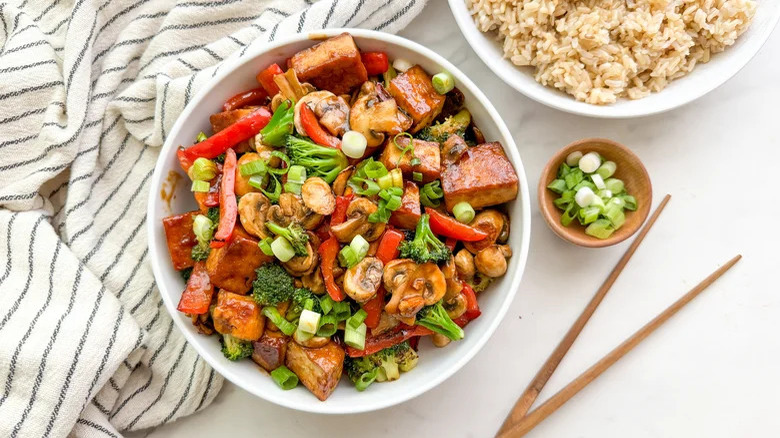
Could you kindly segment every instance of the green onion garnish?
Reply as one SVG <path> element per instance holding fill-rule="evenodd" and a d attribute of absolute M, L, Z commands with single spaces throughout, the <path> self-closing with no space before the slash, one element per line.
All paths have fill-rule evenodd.
<path fill-rule="evenodd" d="M 210 184 L 208 181 L 198 180 L 193 180 L 191 188 L 192 193 L 193 192 L 208 192 L 210 188 Z"/>
<path fill-rule="evenodd" d="M 592 223 L 586 228 L 585 233 L 600 239 L 605 239 L 609 237 L 615 230 L 609 220 L 605 219 L 599 219 Z"/>
<path fill-rule="evenodd" d="M 273 242 L 273 238 L 269 237 L 267 237 L 262 240 L 258 242 L 258 245 L 264 254 L 268 256 L 275 256 L 271 247 L 271 243 Z"/>
<path fill-rule="evenodd" d="M 350 304 L 345 301 L 340 302 L 333 302 L 333 315 L 337 322 L 345 320 L 351 316 L 351 311 Z"/>
<path fill-rule="evenodd" d="M 386 168 L 383 163 L 377 161 L 371 160 L 362 168 L 366 176 L 374 179 L 382 177 L 389 174 L 388 170 Z"/>
<path fill-rule="evenodd" d="M 299 380 L 296 374 L 295 374 L 285 366 L 281 365 L 270 373 L 273 380 L 278 386 L 284 390 L 289 390 L 294 388 L 299 384 Z"/>
<path fill-rule="evenodd" d="M 274 157 L 281 158 L 279 159 L 287 165 L 280 168 L 273 168 L 269 167 L 268 171 L 274 174 L 279 175 L 283 175 L 287 173 L 289 169 L 291 164 L 290 159 L 287 155 L 277 150 L 275 150 L 270 153 Z"/>
<path fill-rule="evenodd" d="M 287 176 L 287 182 L 302 184 L 306 182 L 307 176 L 306 168 L 302 166 L 298 165 L 290 166 Z"/>
<path fill-rule="evenodd" d="M 284 185 L 284 191 L 289 193 L 293 193 L 300 196 L 302 188 L 302 184 L 288 181 Z"/>
<path fill-rule="evenodd" d="M 359 350 L 363 350 L 365 347 L 365 343 L 366 333 L 367 327 L 365 323 L 361 323 L 357 328 L 353 328 L 353 327 L 347 324 L 345 328 L 344 340 L 345 344 Z"/>
<path fill-rule="evenodd" d="M 239 168 L 241 175 L 245 177 L 255 175 L 264 175 L 267 171 L 267 163 L 263 160 L 255 160 L 241 165 Z"/>
<path fill-rule="evenodd" d="M 339 251 L 338 256 L 339 261 L 340 265 L 346 268 L 351 268 L 359 262 L 358 255 L 355 251 L 351 246 L 345 246 Z"/>
<path fill-rule="evenodd" d="M 346 325 L 351 327 L 353 329 L 358 329 L 359 327 L 367 317 L 367 312 L 362 308 L 353 315 L 346 321 Z"/>
<path fill-rule="evenodd" d="M 295 253 L 294 249 L 291 244 L 286 238 L 281 236 L 277 236 L 271 244 L 271 248 L 274 255 L 283 263 L 288 261 L 295 257 Z"/>
<path fill-rule="evenodd" d="M 466 201 L 463 201 L 456 204 L 453 208 L 453 213 L 456 219 L 457 220 L 462 223 L 469 223 L 473 220 L 475 216 L 475 212 L 472 206 Z"/>
<path fill-rule="evenodd" d="M 418 172 L 413 172 L 412 175 L 414 181 L 418 182 L 422 182 L 423 178 L 423 177 L 422 173 Z"/>
<path fill-rule="evenodd" d="M 604 179 L 610 178 L 615 172 L 617 167 L 615 162 L 610 161 L 606 161 L 597 169 L 596 173 Z"/>
<path fill-rule="evenodd" d="M 252 175 L 248 181 L 248 184 L 253 187 L 259 189 L 263 189 L 268 179 L 265 174 L 254 174 L 256 175 Z"/>
<path fill-rule="evenodd" d="M 350 182 L 353 186 L 355 193 L 361 196 L 373 196 L 379 193 L 380 187 L 377 183 L 370 179 L 357 177 L 351 177 Z"/>
<path fill-rule="evenodd" d="M 205 133 L 201 131 L 197 136 L 196 138 L 196 142 L 201 142 L 207 139 L 208 138 Z"/>
<path fill-rule="evenodd" d="M 387 174 L 382 176 L 377 179 L 377 184 L 379 185 L 380 189 L 386 189 L 392 187 L 393 187 L 393 175 L 390 173 Z"/>
<path fill-rule="evenodd" d="M 420 201 L 423 206 L 435 208 L 441 204 L 439 200 L 443 198 L 444 194 L 440 184 L 440 180 L 436 180 L 424 185 L 420 190 Z"/>
<path fill-rule="evenodd" d="M 455 85 L 454 77 L 450 73 L 446 72 L 442 72 L 435 74 L 432 78 L 432 84 L 436 92 L 443 95 L 454 89 Z"/>
<path fill-rule="evenodd" d="M 290 336 L 296 331 L 296 325 L 290 322 L 283 318 L 276 307 L 268 306 L 262 308 L 263 315 L 267 317 L 271 322 L 279 328 L 285 335 Z"/>
<path fill-rule="evenodd" d="M 320 306 L 323 311 L 323 315 L 328 315 L 333 308 L 333 305 L 334 301 L 326 294 L 320 300 Z"/>
<path fill-rule="evenodd" d="M 556 179 L 551 182 L 551 183 L 547 185 L 547 188 L 558 194 L 561 194 L 568 189 L 565 181 L 562 179 Z"/>
<path fill-rule="evenodd" d="M 623 181 L 619 179 L 615 178 L 609 178 L 604 181 L 607 190 L 610 190 L 614 194 L 621 194 L 625 190 L 625 186 Z"/>
<path fill-rule="evenodd" d="M 415 156 L 410 160 L 410 164 L 412 167 L 417 166 L 421 164 L 421 160 L 417 157 Z"/>
<path fill-rule="evenodd" d="M 316 335 L 320 337 L 329 337 L 333 335 L 337 332 L 338 328 L 338 320 L 335 315 L 323 315 L 320 319 L 319 323 L 319 327 L 317 331 Z"/>

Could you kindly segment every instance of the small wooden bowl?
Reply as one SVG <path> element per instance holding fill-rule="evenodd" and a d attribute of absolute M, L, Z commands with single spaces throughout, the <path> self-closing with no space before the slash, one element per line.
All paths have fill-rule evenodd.
<path fill-rule="evenodd" d="M 541 213 L 551 230 L 563 239 L 580 246 L 594 248 L 610 246 L 621 242 L 637 232 L 648 216 L 652 201 L 652 185 L 647 170 L 636 155 L 624 145 L 607 139 L 597 138 L 586 138 L 572 143 L 557 152 L 548 163 L 541 174 L 538 187 L 538 197 Z M 552 203 L 559 195 L 548 189 L 547 185 L 556 178 L 558 169 L 570 153 L 578 150 L 584 154 L 594 151 L 600 154 L 606 160 L 615 162 L 618 167 L 614 176 L 624 181 L 627 192 L 636 198 L 638 205 L 637 211 L 626 211 L 626 222 L 607 239 L 599 239 L 585 234 L 585 227 L 575 220 L 567 228 L 561 224 L 562 211 Z"/>

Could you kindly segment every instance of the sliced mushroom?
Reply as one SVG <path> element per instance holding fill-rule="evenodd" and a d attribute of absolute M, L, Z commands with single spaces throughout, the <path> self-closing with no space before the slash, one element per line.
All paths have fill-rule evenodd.
<path fill-rule="evenodd" d="M 399 110 L 395 100 L 391 98 L 386 98 L 385 93 L 380 94 L 378 90 L 382 85 L 367 80 L 361 87 L 359 94 L 351 109 L 350 116 L 350 123 L 351 129 L 362 133 L 366 137 L 368 148 L 380 145 L 385 140 L 385 134 L 394 135 L 405 131 L 411 126 L 412 120 Z"/>
<path fill-rule="evenodd" d="M 448 337 L 439 333 L 433 333 L 432 337 L 431 338 L 434 346 L 441 348 L 446 347 L 451 341 Z"/>
<path fill-rule="evenodd" d="M 317 268 L 319 259 L 317 252 L 313 247 L 310 240 L 306 245 L 307 255 L 303 256 L 296 256 L 290 259 L 289 261 L 282 263 L 283 268 L 292 276 L 298 277 L 310 274 Z"/>
<path fill-rule="evenodd" d="M 356 197 L 349 205 L 346 212 L 347 216 L 347 220 L 340 224 L 331 227 L 331 231 L 338 240 L 343 243 L 351 242 L 354 237 L 359 234 L 370 242 L 379 238 L 385 229 L 386 224 L 381 222 L 373 223 L 368 221 L 369 215 L 377 210 L 378 206 L 368 199 L 361 197 Z"/>
<path fill-rule="evenodd" d="M 266 144 L 263 144 L 261 140 L 262 136 L 261 134 L 257 134 L 256 136 L 250 139 L 250 145 L 255 151 L 256 158 L 258 158 L 266 161 L 270 167 L 278 168 L 280 164 L 281 159 L 271 154 L 275 149 L 274 147 Z M 250 154 L 249 153 L 242 155 L 242 158 Z"/>
<path fill-rule="evenodd" d="M 454 262 L 459 275 L 462 279 L 468 281 L 472 279 L 476 271 L 474 263 L 473 255 L 469 251 L 465 249 L 461 249 L 454 257 Z"/>
<path fill-rule="evenodd" d="M 371 329 L 371 336 L 377 336 L 390 330 L 396 327 L 400 322 L 397 318 L 395 318 L 386 312 L 384 310 L 380 315 L 379 322 L 376 327 Z"/>
<path fill-rule="evenodd" d="M 327 129 L 333 136 L 341 136 L 350 129 L 349 122 L 349 107 L 347 103 L 342 97 L 333 95 L 320 100 L 314 108 L 314 113 L 319 117 L 319 123 Z"/>
<path fill-rule="evenodd" d="M 446 281 L 446 292 L 444 296 L 444 301 L 450 301 L 461 295 L 462 285 L 458 278 L 455 264 L 454 257 L 451 255 L 447 262 L 443 266 L 441 269 Z"/>
<path fill-rule="evenodd" d="M 292 193 L 282 193 L 277 205 L 273 205 L 269 208 L 266 216 L 266 220 L 272 221 L 281 226 L 285 227 L 291 223 L 297 223 L 307 230 L 315 229 L 321 223 L 323 216 L 316 213 L 304 205 L 302 199 L 298 196 Z"/>
<path fill-rule="evenodd" d="M 283 98 L 296 102 L 299 100 L 309 92 L 305 86 L 300 83 L 294 69 L 290 68 L 283 74 L 274 75 L 273 80 L 278 87 Z M 309 86 L 313 89 L 309 84 L 304 84 Z"/>
<path fill-rule="evenodd" d="M 261 239 L 268 237 L 267 231 L 265 227 L 265 220 L 267 212 L 271 205 L 270 201 L 264 194 L 256 192 L 250 192 L 241 196 L 238 205 L 238 211 L 241 224 L 246 231 L 250 234 Z"/>
<path fill-rule="evenodd" d="M 303 127 L 300 115 L 300 110 L 303 105 L 308 105 L 310 109 L 314 110 L 319 102 L 324 99 L 335 95 L 329 91 L 322 90 L 320 91 L 314 91 L 305 95 L 296 102 L 294 110 L 294 125 L 298 133 L 302 134 L 306 132 Z"/>
<path fill-rule="evenodd" d="M 331 340 L 328 337 L 314 336 L 308 339 L 304 340 L 301 337 L 297 329 L 293 335 L 293 340 L 298 344 L 304 347 L 311 348 L 319 348 L 324 346 Z"/>
<path fill-rule="evenodd" d="M 476 269 L 481 273 L 486 276 L 494 278 L 504 275 L 507 269 L 507 263 L 506 258 L 511 256 L 511 249 L 505 245 L 492 245 L 479 251 L 474 258 Z"/>
<path fill-rule="evenodd" d="M 382 280 L 383 274 L 383 263 L 378 259 L 374 257 L 365 257 L 362 261 L 346 271 L 343 282 L 344 290 L 347 295 L 358 303 L 363 303 L 368 301 L 376 295 Z"/>
<path fill-rule="evenodd" d="M 456 163 L 460 159 L 461 155 L 468 150 L 468 145 L 464 139 L 460 136 L 455 134 L 448 137 L 441 147 L 441 160 L 442 168 L 445 168 Z"/>
<path fill-rule="evenodd" d="M 341 196 L 345 194 L 345 189 L 347 188 L 347 184 L 353 173 L 355 169 L 355 167 L 351 165 L 341 171 L 337 176 L 332 185 L 333 192 L 337 196 Z"/>
<path fill-rule="evenodd" d="M 415 272 L 415 276 L 410 283 L 411 287 L 420 290 L 425 301 L 425 305 L 432 305 L 441 300 L 446 292 L 447 287 L 444 275 L 437 265 L 429 262 L 418 266 Z"/>
<path fill-rule="evenodd" d="M 324 294 L 326 290 L 323 277 L 320 269 L 315 269 L 315 270 L 301 277 L 302 286 L 310 290 L 314 293 L 318 295 Z"/>
<path fill-rule="evenodd" d="M 436 264 L 430 263 L 419 265 L 408 259 L 400 259 L 389 262 L 385 268 L 383 277 L 384 287 L 393 295 L 385 308 L 389 314 L 407 318 L 413 318 L 419 310 L 426 305 L 432 305 L 441 300 L 446 291 L 446 281 L 443 274 Z"/>
<path fill-rule="evenodd" d="M 457 294 L 459 295 L 448 301 L 446 299 L 443 305 L 449 317 L 453 320 L 461 316 L 466 312 L 467 306 L 466 298 L 461 294 Z"/>
<path fill-rule="evenodd" d="M 321 215 L 331 215 L 335 209 L 335 197 L 330 187 L 326 181 L 319 177 L 309 177 L 302 186 L 301 191 L 301 196 L 305 206 L 314 212 Z"/>
<path fill-rule="evenodd" d="M 495 243 L 504 228 L 507 221 L 505 215 L 498 211 L 493 209 L 487 209 L 477 214 L 473 221 L 468 225 L 487 233 L 488 235 L 485 239 L 474 242 L 464 242 L 464 246 L 474 255 L 481 250 Z"/>

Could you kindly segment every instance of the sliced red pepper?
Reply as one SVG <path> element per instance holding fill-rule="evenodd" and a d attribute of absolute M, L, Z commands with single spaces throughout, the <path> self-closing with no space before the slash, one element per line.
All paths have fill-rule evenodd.
<path fill-rule="evenodd" d="M 321 244 L 318 249 L 321 261 L 320 266 L 327 291 L 332 300 L 339 302 L 345 299 L 345 295 L 335 282 L 333 271 L 340 248 L 340 244 L 336 238 L 332 236 Z"/>
<path fill-rule="evenodd" d="M 213 239 L 210 244 L 211 248 L 219 248 L 225 245 L 232 235 L 238 214 L 235 192 L 235 176 L 237 164 L 236 153 L 231 149 L 227 149 L 225 160 L 223 167 L 223 175 L 219 192 L 220 204 L 220 217 L 218 227 Z"/>
<path fill-rule="evenodd" d="M 464 314 L 470 321 L 477 318 L 481 315 L 481 311 L 479 307 L 476 295 L 474 291 L 470 285 L 466 281 L 461 281 L 462 285 L 461 294 L 465 297 L 466 301 L 466 311 Z"/>
<path fill-rule="evenodd" d="M 362 61 L 366 69 L 368 76 L 378 75 L 386 72 L 389 67 L 389 62 L 387 54 L 383 52 L 362 52 L 361 57 Z"/>
<path fill-rule="evenodd" d="M 404 234 L 394 229 L 388 228 L 383 234 L 376 252 L 376 256 L 384 265 L 397 258 L 400 252 L 399 247 L 400 243 L 404 240 Z"/>
<path fill-rule="evenodd" d="M 195 263 L 185 289 L 180 299 L 177 309 L 181 312 L 189 314 L 204 314 L 208 312 L 214 291 L 214 288 L 210 281 L 205 262 L 201 261 Z"/>
<path fill-rule="evenodd" d="M 343 196 L 336 196 L 336 206 L 334 211 L 331 216 L 330 225 L 331 227 L 342 223 L 346 220 L 346 211 L 354 196 L 353 194 Z"/>
<path fill-rule="evenodd" d="M 241 118 L 233 124 L 213 135 L 205 140 L 185 149 L 180 149 L 177 153 L 182 168 L 186 171 L 197 158 L 202 157 L 212 159 L 224 153 L 230 148 L 256 135 L 261 129 L 267 125 L 270 120 L 272 115 L 266 107 L 261 107 L 251 113 Z"/>
<path fill-rule="evenodd" d="M 430 226 L 432 231 L 436 234 L 454 238 L 458 240 L 472 242 L 481 240 L 487 237 L 487 233 L 465 224 L 459 222 L 455 219 L 439 212 L 429 207 L 425 208 L 426 213 L 430 215 Z"/>
<path fill-rule="evenodd" d="M 308 136 L 316 143 L 323 146 L 339 149 L 341 145 L 341 141 L 324 130 L 320 124 L 315 114 L 306 104 L 300 106 L 300 120 L 306 134 Z"/>
<path fill-rule="evenodd" d="M 364 350 L 359 350 L 350 346 L 346 346 L 346 352 L 349 357 L 360 357 L 372 354 L 383 349 L 393 346 L 413 337 L 426 336 L 434 333 L 430 330 L 421 326 L 401 326 L 399 325 L 396 330 L 390 331 L 375 337 L 371 336 L 366 338 Z"/>
<path fill-rule="evenodd" d="M 450 237 L 448 237 L 445 241 L 445 246 L 447 246 L 451 252 L 454 251 L 455 248 L 457 244 L 458 240 L 454 238 Z"/>
<path fill-rule="evenodd" d="M 227 100 L 223 106 L 223 111 L 229 111 L 249 105 L 254 104 L 258 105 L 264 103 L 268 95 L 264 88 L 259 87 L 254 89 L 249 90 L 239 93 Z"/>
<path fill-rule="evenodd" d="M 367 327 L 371 329 L 376 328 L 379 323 L 382 311 L 385 306 L 385 295 L 386 293 L 384 287 L 380 285 L 378 290 L 376 296 L 364 304 L 362 308 L 366 311 L 367 315 L 364 321 Z"/>
<path fill-rule="evenodd" d="M 263 87 L 269 96 L 273 96 L 279 93 L 279 89 L 273 79 L 274 76 L 284 73 L 278 64 L 274 63 L 259 73 L 256 77 L 257 82 Z"/>

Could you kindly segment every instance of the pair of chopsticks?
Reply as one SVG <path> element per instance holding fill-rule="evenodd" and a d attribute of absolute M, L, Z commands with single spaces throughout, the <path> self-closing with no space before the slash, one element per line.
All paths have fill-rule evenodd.
<path fill-rule="evenodd" d="M 645 325 L 536 409 L 528 412 L 541 391 L 587 322 L 612 286 L 667 204 L 671 196 L 667 194 L 648 221 L 578 318 L 552 353 L 513 407 L 495 438 L 516 438 L 524 435 L 545 419 L 637 345 L 715 281 L 741 259 L 741 255 L 737 255 L 703 280 L 687 293 Z"/>

